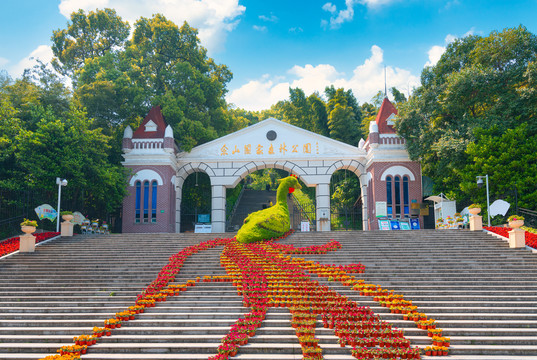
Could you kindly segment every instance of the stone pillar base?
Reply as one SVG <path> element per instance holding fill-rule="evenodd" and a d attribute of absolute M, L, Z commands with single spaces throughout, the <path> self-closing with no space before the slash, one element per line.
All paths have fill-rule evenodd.
<path fill-rule="evenodd" d="M 73 236 L 73 229 L 74 225 L 72 222 L 68 221 L 65 221 L 61 223 L 61 236 Z"/>
<path fill-rule="evenodd" d="M 509 232 L 509 244 L 510 248 L 524 248 L 525 246 L 525 231 L 521 229 L 514 229 L 510 231 Z"/>
<path fill-rule="evenodd" d="M 24 253 L 30 252 L 34 252 L 35 250 L 35 236 L 34 236 L 30 234 L 20 235 L 20 241 L 19 252 Z"/>
<path fill-rule="evenodd" d="M 470 217 L 470 230 L 473 231 L 482 231 L 483 227 L 482 226 L 482 216 L 476 215 L 474 215 Z"/>

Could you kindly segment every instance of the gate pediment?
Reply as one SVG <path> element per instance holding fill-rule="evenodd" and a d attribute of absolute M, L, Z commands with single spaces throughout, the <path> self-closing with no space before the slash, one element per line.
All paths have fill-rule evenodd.
<path fill-rule="evenodd" d="M 190 152 L 183 152 L 177 155 L 179 161 L 252 161 L 305 160 L 313 160 L 356 159 L 367 155 L 364 150 L 297 127 L 273 118 L 269 118 L 246 128 L 212 141 L 193 148 Z"/>

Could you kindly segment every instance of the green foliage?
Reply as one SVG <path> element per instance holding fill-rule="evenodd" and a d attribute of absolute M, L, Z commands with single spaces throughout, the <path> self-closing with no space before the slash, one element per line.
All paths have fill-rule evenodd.
<path fill-rule="evenodd" d="M 11 191 L 29 190 L 39 192 L 42 198 L 34 201 L 52 202 L 57 194 L 56 177 L 68 178 L 70 184 L 63 191 L 62 198 L 73 206 L 88 213 L 106 214 L 116 210 L 121 204 L 125 191 L 125 174 L 122 165 L 113 165 L 108 162 L 108 152 L 110 148 L 110 137 L 103 135 L 99 129 L 93 129 L 93 121 L 87 118 L 85 113 L 76 107 L 60 79 L 49 72 L 40 64 L 34 69 L 26 72 L 24 77 L 11 83 L 4 83 L 4 87 L 0 90 L 0 101 L 2 105 L 0 112 L 0 145 L 2 149 L 0 157 L 0 189 Z"/>
<path fill-rule="evenodd" d="M 334 173 L 331 180 L 332 185 L 331 198 L 331 203 L 342 209 L 352 207 L 356 201 L 361 195 L 361 189 L 359 180 L 353 172 L 346 170 L 339 170 Z"/>
<path fill-rule="evenodd" d="M 489 130 L 476 130 L 476 141 L 468 145 L 467 154 L 470 160 L 459 174 L 461 180 L 459 191 L 461 197 L 467 197 L 478 203 L 486 203 L 486 194 L 485 189 L 477 189 L 476 176 L 489 174 L 490 199 L 501 197 L 510 203 L 514 203 L 514 188 L 518 188 L 518 203 L 520 207 L 534 208 L 537 203 L 537 190 L 534 185 L 537 181 L 537 165 L 534 159 L 537 152 L 537 135 L 528 135 L 528 125 L 524 123 L 513 129 L 507 129 L 504 134 L 499 134 L 497 126 Z"/>
<path fill-rule="evenodd" d="M 128 25 L 112 10 L 106 9 L 86 14 L 81 10 L 73 14 L 66 30 L 55 31 L 53 39 L 54 64 L 56 68 L 64 73 L 73 74 L 75 98 L 86 108 L 89 117 L 96 119 L 95 125 L 104 129 L 106 134 L 119 138 L 119 134 L 126 124 L 137 124 L 153 105 L 160 105 L 167 122 L 171 125 L 182 149 L 188 151 L 195 146 L 226 134 L 232 129 L 240 128 L 243 124 L 232 124 L 225 101 L 226 85 L 233 76 L 226 66 L 216 64 L 213 59 L 207 57 L 205 49 L 200 45 L 196 30 L 185 23 L 179 27 L 159 13 L 150 18 L 140 18 L 134 25 L 132 36 L 128 40 Z M 110 158 L 119 160 L 119 154 L 115 153 Z M 113 148 L 117 153 L 120 148 Z"/>
<path fill-rule="evenodd" d="M 412 159 L 421 160 L 423 173 L 435 181 L 437 187 L 435 191 L 455 191 L 461 196 L 457 200 L 468 201 L 471 186 L 460 184 L 460 175 L 464 174 L 468 165 L 475 164 L 475 170 L 472 175 L 487 173 L 495 178 L 494 184 L 511 184 L 514 174 L 507 174 L 505 168 L 513 159 L 506 155 L 502 164 L 491 165 L 486 154 L 480 151 L 481 161 L 474 157 L 475 149 L 481 129 L 495 129 L 486 136 L 497 138 L 524 122 L 528 123 L 524 137 L 537 135 L 537 123 L 533 120 L 537 113 L 535 91 L 535 59 L 537 55 L 537 38 L 522 26 L 497 32 L 493 32 L 486 37 L 470 36 L 457 40 L 450 44 L 436 65 L 424 69 L 421 76 L 422 84 L 413 94 L 408 101 L 399 105 L 399 115 L 396 124 L 397 130 L 407 141 L 407 148 Z M 502 189 L 493 189 L 498 194 L 506 187 L 501 185 Z M 486 142 L 481 136 L 479 143 Z M 530 202 L 534 208 L 537 202 Z"/>
<path fill-rule="evenodd" d="M 37 221 L 33 220 L 30 220 L 25 218 L 20 224 L 20 226 L 30 226 L 37 227 Z"/>

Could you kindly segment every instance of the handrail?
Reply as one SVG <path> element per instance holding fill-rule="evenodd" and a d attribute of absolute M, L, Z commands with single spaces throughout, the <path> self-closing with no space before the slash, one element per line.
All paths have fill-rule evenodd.
<path fill-rule="evenodd" d="M 226 229 L 229 225 L 229 223 L 235 214 L 236 210 L 246 188 L 246 186 L 243 186 L 235 203 L 234 204 L 229 216 L 227 217 L 226 222 Z"/>
<path fill-rule="evenodd" d="M 527 213 L 531 215 L 537 216 L 537 211 L 532 210 L 524 208 L 520 208 L 519 206 L 519 211 Z"/>
<path fill-rule="evenodd" d="M 295 196 L 294 194 L 291 194 L 292 196 L 293 203 L 296 205 L 302 215 L 303 213 L 304 215 L 309 222 L 312 223 L 312 221 L 307 212 L 306 212 L 301 204 Z"/>

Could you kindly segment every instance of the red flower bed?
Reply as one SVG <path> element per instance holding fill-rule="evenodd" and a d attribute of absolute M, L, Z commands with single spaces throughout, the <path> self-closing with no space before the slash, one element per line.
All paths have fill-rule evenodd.
<path fill-rule="evenodd" d="M 535 249 L 537 249 L 537 234 L 536 234 L 526 231 L 525 234 L 525 244 Z M 509 238 L 509 234 L 508 232 L 512 230 L 511 228 L 503 227 L 483 227 L 487 230 L 495 233 L 507 238 Z"/>
<path fill-rule="evenodd" d="M 16 236 L 18 237 L 13 237 L 0 242 L 0 257 L 11 253 L 19 250 L 20 241 L 20 237 Z M 36 244 L 43 241 L 59 235 L 59 232 L 48 232 L 44 233 L 39 233 L 35 234 L 36 240 Z"/>

